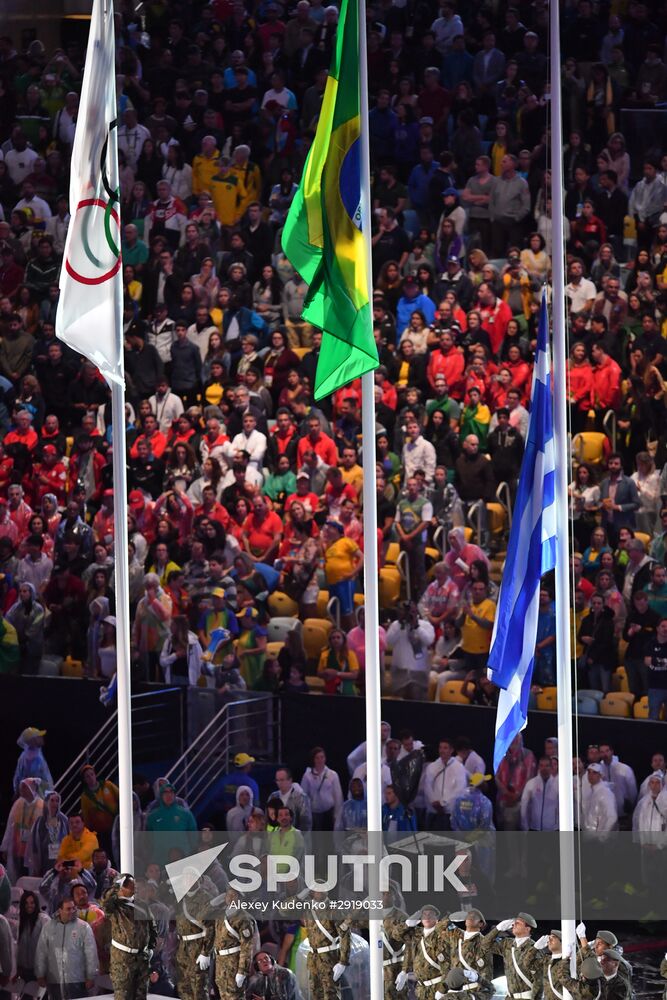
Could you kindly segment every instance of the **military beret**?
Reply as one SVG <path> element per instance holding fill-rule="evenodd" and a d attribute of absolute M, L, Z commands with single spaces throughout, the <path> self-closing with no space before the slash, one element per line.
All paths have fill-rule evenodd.
<path fill-rule="evenodd" d="M 466 985 L 467 979 L 462 968 L 458 968 L 451 969 L 447 975 L 445 981 L 448 988 L 454 990 L 460 990 Z"/>
<path fill-rule="evenodd" d="M 611 948 L 607 949 L 603 952 L 604 956 L 614 961 L 620 962 L 622 958 L 621 953 L 617 949 Z"/>
<path fill-rule="evenodd" d="M 602 970 L 598 962 L 594 957 L 590 956 L 582 962 L 580 971 L 585 979 L 594 980 L 602 978 L 603 974 Z"/>
<path fill-rule="evenodd" d="M 614 933 L 608 930 L 601 930 L 596 933 L 596 938 L 599 939 L 611 947 L 615 947 L 618 943 L 618 940 Z"/>
<path fill-rule="evenodd" d="M 537 923 L 534 917 L 528 913 L 522 911 L 517 914 L 517 918 L 522 920 L 530 927 L 534 929 L 537 927 Z"/>

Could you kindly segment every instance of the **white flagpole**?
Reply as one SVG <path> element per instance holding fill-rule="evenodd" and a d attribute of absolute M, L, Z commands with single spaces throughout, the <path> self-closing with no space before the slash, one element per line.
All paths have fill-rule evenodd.
<path fill-rule="evenodd" d="M 116 656 L 118 775 L 120 843 L 120 865 L 123 872 L 132 873 L 134 865 L 134 849 L 132 759 L 131 688 L 129 572 L 128 550 L 125 396 L 125 384 L 109 380 L 111 394 L 113 449 L 112 454 L 114 498 L 114 558 L 116 609 Z M 116 280 L 114 313 L 119 349 L 119 357 L 123 359 L 123 303 L 121 282 Z M 113 164 L 117 164 L 117 128 L 111 128 L 109 134 L 109 156 Z M 105 0 L 105 13 L 111 4 L 112 16 L 112 37 L 109 44 L 115 45 L 113 11 L 113 0 Z M 113 176 L 119 176 L 116 167 Z"/>
<path fill-rule="evenodd" d="M 570 463 L 567 423 L 567 370 L 564 257 L 562 115 L 559 4 L 552 0 L 550 7 L 551 159 L 552 225 L 552 318 L 553 340 L 554 429 L 556 461 L 556 507 L 557 529 L 556 578 L 557 700 L 557 729 L 559 762 L 558 777 L 559 801 L 561 914 L 567 914 L 561 921 L 563 952 L 572 947 L 571 968 L 575 976 L 575 885 L 574 806 L 572 768 L 573 748 L 570 619 L 570 566 L 568 472 Z"/>
<path fill-rule="evenodd" d="M 367 775 L 367 827 L 369 835 L 369 848 L 373 849 L 382 830 L 381 754 L 380 750 L 381 692 L 379 639 L 379 582 L 376 495 L 376 464 L 374 374 L 371 370 L 362 376 L 363 505 L 365 624 L 365 688 Z M 361 199 L 362 228 L 367 258 L 368 297 L 371 308 L 373 302 L 369 117 L 366 27 L 366 0 L 358 1 L 360 69 L 360 121 Z M 384 994 L 383 971 L 382 920 L 373 917 L 373 910 L 369 910 L 370 1000 L 382 1000 Z M 372 868 L 370 887 L 377 869 Z"/>

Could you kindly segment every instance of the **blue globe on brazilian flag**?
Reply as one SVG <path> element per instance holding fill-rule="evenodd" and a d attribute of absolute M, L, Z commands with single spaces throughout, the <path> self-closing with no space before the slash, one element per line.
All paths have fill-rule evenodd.
<path fill-rule="evenodd" d="M 358 9 L 356 0 L 342 0 L 336 43 L 315 138 L 307 159 L 299 188 L 295 196 L 283 230 L 282 243 L 285 254 L 309 286 L 302 318 L 323 330 L 323 339 L 315 378 L 314 397 L 319 400 L 361 375 L 378 367 L 379 361 L 372 329 L 372 318 L 368 292 L 366 241 L 371 235 L 362 233 L 361 184 Z"/>

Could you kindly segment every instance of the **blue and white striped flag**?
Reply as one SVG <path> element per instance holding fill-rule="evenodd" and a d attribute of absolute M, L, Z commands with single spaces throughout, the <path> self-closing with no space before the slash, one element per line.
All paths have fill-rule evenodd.
<path fill-rule="evenodd" d="M 530 419 L 503 576 L 488 663 L 493 682 L 501 688 L 497 711 L 494 756 L 494 772 L 498 768 L 512 740 L 526 725 L 538 623 L 539 596 L 541 576 L 555 568 L 556 552 L 555 468 L 550 359 L 546 294 L 543 291 L 532 387 Z"/>

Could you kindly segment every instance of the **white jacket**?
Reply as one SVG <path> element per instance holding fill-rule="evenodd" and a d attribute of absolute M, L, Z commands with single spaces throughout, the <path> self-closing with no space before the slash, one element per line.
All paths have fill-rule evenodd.
<path fill-rule="evenodd" d="M 640 799 L 633 813 L 632 826 L 633 831 L 640 834 L 654 834 L 664 832 L 667 828 L 667 815 L 660 807 L 660 795 L 656 799 L 649 793 Z"/>
<path fill-rule="evenodd" d="M 539 774 L 526 783 L 521 798 L 521 830 L 552 831 L 559 829 L 558 779 L 551 775 L 545 782 Z"/>
<path fill-rule="evenodd" d="M 631 809 L 637 801 L 637 784 L 634 772 L 630 766 L 619 761 L 618 756 L 613 756 L 612 761 L 609 765 L 603 761 L 599 762 L 604 771 L 604 778 L 610 785 L 614 793 L 619 813 L 624 812 L 626 802 Z"/>
<path fill-rule="evenodd" d="M 439 802 L 444 806 L 445 812 L 450 813 L 456 799 L 466 791 L 468 786 L 468 777 L 464 766 L 457 757 L 451 757 L 446 764 L 439 758 L 427 765 L 424 772 L 423 789 L 428 813 L 436 813 L 433 803 Z"/>
<path fill-rule="evenodd" d="M 614 794 L 609 786 L 603 782 L 598 783 L 594 788 L 588 781 L 589 791 L 583 798 L 581 820 L 581 826 L 583 830 L 594 832 L 607 832 L 618 829 L 618 813 Z M 586 780 L 582 784 L 586 786 Z"/>
<path fill-rule="evenodd" d="M 427 676 L 430 668 L 430 656 L 429 649 L 435 641 L 435 632 L 431 623 L 423 619 L 418 619 L 417 627 L 413 630 L 406 628 L 398 621 L 392 622 L 387 631 L 387 648 L 392 650 L 392 692 L 396 693 L 410 682 L 408 674 L 412 672 L 422 673 Z M 419 648 L 415 652 L 410 636 L 419 640 Z"/>
<path fill-rule="evenodd" d="M 336 772 L 325 766 L 324 770 L 320 774 L 316 774 L 311 767 L 307 768 L 304 773 L 300 784 L 303 790 L 310 798 L 312 813 L 324 813 L 334 809 L 334 820 L 338 822 L 343 804 L 343 796 L 339 777 Z"/>
<path fill-rule="evenodd" d="M 202 649 L 197 637 L 193 632 L 188 632 L 187 664 L 188 668 L 188 681 L 191 686 L 196 686 L 202 673 Z M 167 636 L 160 655 L 160 664 L 164 671 L 165 683 L 172 684 L 172 666 L 177 657 L 173 650 L 173 637 Z"/>

